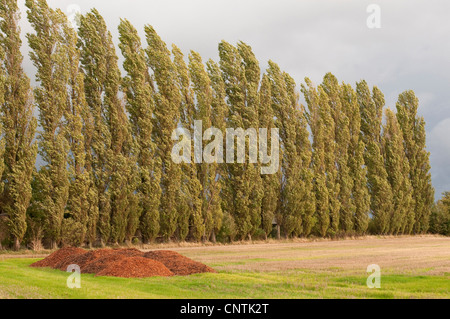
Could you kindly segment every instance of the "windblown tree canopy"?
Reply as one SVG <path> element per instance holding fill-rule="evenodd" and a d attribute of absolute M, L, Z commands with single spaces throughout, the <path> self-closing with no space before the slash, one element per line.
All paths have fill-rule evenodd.
<path fill-rule="evenodd" d="M 0 92 L 0 106 L 1 126 L 3 126 L 2 141 L 0 145 L 0 172 L 0 214 L 6 214 L 8 221 L 8 227 L 14 242 L 14 249 L 18 250 L 27 230 L 26 212 L 30 202 L 32 192 L 31 185 L 31 180 L 36 158 L 37 146 L 34 140 L 36 127 L 36 120 L 33 115 L 34 107 L 32 100 L 32 93 L 29 79 L 24 72 L 22 65 L 23 57 L 20 50 L 22 43 L 20 37 L 19 21 L 20 15 L 16 0 L 7 0 L 0 3 L 0 58 L 2 62 L 0 66 Z"/>
<path fill-rule="evenodd" d="M 235 45 L 223 41 L 218 44 L 219 61 L 204 61 L 198 52 L 192 51 L 185 55 L 175 44 L 170 51 L 153 26 L 145 25 L 143 43 L 131 21 L 122 18 L 119 25 L 118 51 L 101 13 L 94 9 L 79 18 L 79 27 L 75 30 L 61 10 L 49 8 L 45 0 L 26 0 L 27 17 L 34 31 L 27 36 L 31 59 L 36 69 L 36 87 L 32 88 L 22 66 L 18 8 L 16 0 L 3 0 L 0 6 L 0 222 L 7 231 L 0 233 L 0 245 L 16 248 L 43 242 L 47 247 L 118 244 L 132 242 L 171 241 L 220 241 L 317 236 L 324 237 L 372 234 L 420 234 L 429 231 L 444 233 L 447 229 L 448 194 L 434 207 L 424 119 L 417 115 L 418 100 L 412 90 L 399 94 L 395 112 L 386 108 L 383 93 L 363 80 L 351 86 L 328 72 L 317 86 L 308 77 L 300 85 L 274 62 L 269 60 L 266 70 L 259 62 L 250 45 L 240 42 Z M 233 136 L 234 154 L 225 154 L 234 161 L 224 163 L 223 146 L 229 142 L 225 136 L 226 128 L 243 129 L 243 140 Z M 264 174 L 261 155 L 275 153 L 280 168 L 272 174 Z M 189 160 L 177 164 L 172 157 L 174 145 L 188 142 Z M 267 131 L 267 143 L 258 143 L 257 161 L 252 160 L 251 149 Z M 193 142 L 176 140 L 181 127 L 189 134 Z M 244 146 L 244 161 L 237 162 L 240 146 Z M 302 93 L 307 105 L 299 104 Z M 272 137 L 279 142 L 279 149 L 272 142 Z M 193 135 L 201 122 L 201 132 Z M 123 61 L 123 75 L 118 61 Z"/>
<path fill-rule="evenodd" d="M 27 35 L 29 45 L 31 49 L 30 56 L 37 70 L 36 79 L 39 84 L 34 90 L 35 102 L 39 112 L 39 121 L 40 131 L 38 136 L 39 146 L 39 153 L 44 163 L 36 174 L 36 186 L 33 190 L 36 209 L 42 212 L 42 220 L 46 236 L 49 240 L 52 248 L 56 248 L 61 240 L 61 233 L 62 225 L 67 206 L 69 193 L 69 178 L 68 163 L 69 143 L 66 137 L 66 127 L 64 123 L 64 116 L 69 98 L 68 94 L 69 74 L 68 46 L 64 43 L 65 39 L 63 29 L 67 19 L 60 10 L 52 10 L 45 1 L 26 0 L 28 19 L 35 32 Z"/>

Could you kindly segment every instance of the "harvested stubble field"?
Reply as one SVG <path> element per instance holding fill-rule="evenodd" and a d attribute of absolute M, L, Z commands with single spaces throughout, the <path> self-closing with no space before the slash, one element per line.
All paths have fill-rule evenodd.
<path fill-rule="evenodd" d="M 46 268 L 33 268 L 28 266 L 39 260 L 31 255 L 14 255 L 0 254 L 0 298 L 450 298 L 450 237 L 428 236 L 370 237 L 333 241 L 326 240 L 310 241 L 294 241 L 258 243 L 246 243 L 230 245 L 216 245 L 168 244 L 145 247 L 144 251 L 159 249 L 169 249 L 215 269 L 218 273 L 205 273 L 182 276 L 139 278 L 121 278 L 97 276 L 93 274 L 81 273 L 81 289 L 70 289 L 66 287 L 67 272 Z M 381 269 L 381 288 L 368 289 L 366 282 L 368 275 L 366 269 L 369 264 L 378 264 Z M 157 260 L 158 253 L 153 252 L 146 255 Z"/>

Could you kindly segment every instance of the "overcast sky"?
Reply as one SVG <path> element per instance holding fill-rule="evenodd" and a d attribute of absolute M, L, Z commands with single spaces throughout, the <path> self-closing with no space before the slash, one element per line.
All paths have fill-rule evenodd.
<path fill-rule="evenodd" d="M 306 76 L 319 84 L 326 72 L 331 72 L 341 81 L 353 84 L 363 78 L 372 86 L 377 85 L 385 94 L 387 107 L 394 108 L 397 97 L 403 90 L 413 89 L 420 100 L 419 112 L 426 120 L 428 150 L 431 154 L 432 177 L 437 199 L 444 190 L 450 190 L 450 98 L 450 1 L 388 0 L 384 1 L 344 0 L 281 0 L 275 1 L 257 0 L 48 0 L 50 7 L 59 8 L 69 16 L 79 9 L 83 14 L 95 6 L 104 17 L 117 45 L 118 39 L 117 28 L 120 18 L 128 18 L 143 36 L 143 26 L 150 23 L 169 46 L 174 43 L 187 55 L 191 49 L 199 52 L 205 61 L 210 58 L 218 60 L 217 45 L 222 39 L 234 44 L 241 40 L 251 45 L 264 70 L 269 59 L 275 61 L 300 84 Z M 366 23 L 368 17 L 367 6 L 372 3 L 381 6 L 381 28 L 369 29 Z M 32 31 L 26 20 L 24 1 L 20 1 L 22 14 L 22 36 Z M 35 71 L 28 57 L 27 48 L 24 44 L 25 70 L 32 78 Z"/>

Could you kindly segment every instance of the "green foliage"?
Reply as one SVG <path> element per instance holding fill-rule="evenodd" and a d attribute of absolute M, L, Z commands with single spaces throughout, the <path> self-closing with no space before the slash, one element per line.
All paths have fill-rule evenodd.
<path fill-rule="evenodd" d="M 61 10 L 49 8 L 45 0 L 26 0 L 27 18 L 35 32 L 27 34 L 31 60 L 36 68 L 37 87 L 32 91 L 30 81 L 23 71 L 17 0 L 5 0 L 0 3 L 0 214 L 3 227 L 1 239 L 18 249 L 24 243 L 37 248 L 43 238 L 50 246 L 119 243 L 141 239 L 145 243 L 158 239 L 227 241 L 268 237 L 276 223 L 277 237 L 335 236 L 372 233 L 381 234 L 443 233 L 447 230 L 446 198 L 433 208 L 434 190 L 431 183 L 429 154 L 426 150 L 425 121 L 417 115 L 418 100 L 412 90 L 399 95 L 396 114 L 386 110 L 386 124 L 382 126 L 384 95 L 376 86 L 371 90 L 364 80 L 353 86 L 338 81 L 333 74 L 327 73 L 317 87 L 307 77 L 300 87 L 307 105 L 300 105 L 298 88 L 293 78 L 271 60 L 263 71 L 250 45 L 240 42 L 234 46 L 223 40 L 219 45 L 219 63 L 210 60 L 204 63 L 199 53 L 191 51 L 187 59 L 175 44 L 170 51 L 151 25 L 144 28 L 147 47 L 143 47 L 137 31 L 128 20 L 121 20 L 118 28 L 125 75 L 121 74 L 113 38 L 99 12 L 95 9 L 79 17 L 79 28 L 74 30 Z M 181 127 L 193 132 L 195 121 L 202 121 L 203 133 L 212 126 L 225 133 L 227 128 L 257 129 L 267 128 L 269 142 L 272 127 L 279 130 L 280 170 L 274 174 L 261 174 L 262 162 L 250 163 L 250 134 L 245 137 L 245 159 L 243 163 L 174 163 L 171 157 L 174 130 Z M 38 170 L 34 168 L 37 152 L 44 163 Z M 201 140 L 203 149 L 212 141 Z M 273 145 L 267 145 L 267 153 L 271 153 Z M 33 116 L 36 106 L 38 122 Z"/>
<path fill-rule="evenodd" d="M 105 22 L 98 12 L 94 9 L 81 18 L 79 32 L 80 39 L 78 45 L 82 53 L 81 58 L 81 63 L 86 75 L 85 82 L 86 99 L 92 114 L 94 123 L 94 129 L 92 139 L 89 144 L 91 151 L 91 162 L 95 183 L 97 187 L 99 213 L 98 232 L 103 243 L 109 240 L 114 243 L 121 242 L 126 238 L 130 240 L 137 228 L 137 224 L 140 214 L 138 196 L 135 192 L 138 182 L 138 173 L 135 155 L 135 141 L 132 136 L 130 124 L 125 111 L 125 107 L 119 95 L 121 82 L 120 71 L 117 63 L 118 59 L 110 32 L 107 29 Z"/>
<path fill-rule="evenodd" d="M 413 191 L 412 195 L 414 203 L 413 207 L 415 216 L 415 222 L 413 228 L 413 233 L 423 233 L 427 231 L 429 226 L 429 219 L 434 199 L 434 189 L 431 183 L 431 178 L 429 158 L 430 154 L 426 150 L 425 120 L 417 115 L 418 101 L 413 91 L 406 91 L 399 95 L 398 101 L 396 105 L 398 122 L 403 134 L 405 151 L 409 164 L 409 175 Z"/>
<path fill-rule="evenodd" d="M 275 209 L 275 201 L 280 201 L 275 216 L 277 222 L 285 236 L 308 236 L 313 226 L 314 200 L 312 193 L 312 172 L 310 171 L 311 147 L 309 140 L 306 120 L 303 107 L 298 105 L 298 94 L 295 90 L 295 82 L 287 73 L 281 72 L 280 67 L 269 60 L 268 79 L 271 92 L 271 103 L 270 107 L 276 119 L 274 124 L 279 130 L 281 146 L 281 171 L 276 174 L 278 181 L 273 180 L 272 183 L 276 189 L 280 189 L 280 197 L 274 196 L 272 205 Z M 269 221 L 266 222 L 267 231 L 269 228 Z M 264 177 L 269 180 L 274 177 Z"/>
<path fill-rule="evenodd" d="M 160 164 L 160 160 L 156 153 L 156 146 L 153 140 L 153 122 L 152 115 L 155 109 L 153 98 L 154 93 L 152 88 L 153 84 L 148 71 L 145 58 L 145 53 L 141 46 L 141 41 L 136 30 L 128 20 L 122 20 L 119 26 L 120 42 L 119 46 L 125 59 L 123 65 L 128 75 L 123 79 L 123 86 L 126 96 L 126 105 L 129 116 L 133 136 L 136 141 L 138 147 L 137 154 L 137 162 L 139 169 L 140 177 L 140 181 L 137 186 L 139 201 L 139 207 L 135 210 L 142 212 L 137 214 L 131 212 L 131 216 L 140 217 L 140 230 L 145 242 L 154 240 L 158 234 L 160 228 L 159 224 L 160 220 L 159 206 L 161 193 L 161 189 L 159 184 L 161 177 Z M 136 228 L 139 224 L 139 220 L 134 220 L 132 228 Z M 130 235 L 133 231 L 129 230 Z"/>
<path fill-rule="evenodd" d="M 181 190 L 182 188 L 179 215 L 179 220 L 178 224 L 179 230 L 179 239 L 184 240 L 188 234 L 189 230 L 189 225 L 192 225 L 192 235 L 195 240 L 198 241 L 205 237 L 205 232 L 206 224 L 208 218 L 204 219 L 205 214 L 203 208 L 202 194 L 204 185 L 199 174 L 201 169 L 199 165 L 193 164 L 193 158 L 191 158 L 191 164 L 184 163 L 182 166 L 182 181 Z M 194 91 L 191 86 L 191 82 L 189 70 L 184 60 L 184 56 L 179 48 L 174 45 L 172 51 L 178 79 L 177 83 L 181 96 L 180 113 L 182 126 L 192 132 L 194 128 L 194 120 L 202 120 L 197 112 L 195 105 L 195 96 Z M 191 154 L 193 154 L 193 146 L 191 143 Z"/>
<path fill-rule="evenodd" d="M 433 208 L 430 218 L 430 232 L 432 233 L 450 236 L 450 192 L 444 192 L 442 198 L 438 202 Z"/>
<path fill-rule="evenodd" d="M 175 142 L 171 139 L 173 130 L 177 128 L 178 123 L 180 119 L 180 108 L 182 100 L 178 85 L 178 76 L 176 66 L 172 61 L 170 52 L 165 44 L 151 26 L 147 25 L 145 29 L 146 38 L 148 46 L 145 51 L 147 56 L 147 64 L 152 69 L 157 88 L 154 97 L 155 104 L 154 117 L 155 141 L 157 145 L 157 153 L 161 160 L 161 181 L 160 185 L 162 191 L 160 208 L 161 224 L 160 234 L 166 239 L 170 239 L 175 233 L 177 229 L 177 223 L 179 215 L 183 214 L 180 206 L 182 193 L 180 193 L 182 172 L 180 165 L 174 163 L 171 158 L 171 151 Z"/>
<path fill-rule="evenodd" d="M 352 115 L 352 110 L 348 103 L 349 101 L 342 98 L 344 87 L 339 84 L 337 78 L 329 72 L 324 77 L 322 84 L 323 88 L 329 98 L 330 110 L 333 116 L 335 132 L 334 131 L 335 147 L 335 152 L 334 167 L 337 167 L 337 175 L 333 183 L 340 185 L 334 189 L 339 192 L 333 194 L 337 199 L 340 204 L 339 209 L 335 208 L 331 220 L 333 232 L 336 233 L 340 230 L 346 233 L 350 233 L 353 229 L 353 216 L 355 212 L 355 208 L 352 196 L 352 191 L 354 187 L 354 181 L 351 175 L 350 169 L 349 154 L 351 138 L 350 131 L 350 119 Z"/>
<path fill-rule="evenodd" d="M 394 204 L 393 211 L 391 212 L 390 225 L 390 233 L 395 234 L 403 233 L 410 234 L 413 229 L 414 221 L 414 213 L 412 205 L 412 188 L 409 176 L 409 164 L 403 147 L 404 143 L 403 136 L 394 113 L 390 110 L 386 110 L 386 126 L 384 127 L 382 140 L 384 151 L 386 169 L 388 174 L 388 180 L 391 186 Z"/>
<path fill-rule="evenodd" d="M 263 196 L 261 204 L 261 229 L 263 230 L 265 239 L 272 232 L 273 222 L 278 207 L 280 188 L 280 173 L 276 174 L 265 174 L 261 176 L 263 187 Z M 274 111 L 272 107 L 272 97 L 270 80 L 268 74 L 263 74 L 260 90 L 260 102 L 258 111 L 260 127 L 267 128 L 268 134 L 272 128 L 275 128 Z M 271 153 L 271 146 L 267 145 L 267 152 Z M 271 135 L 266 138 L 269 142 L 271 139 Z"/>
<path fill-rule="evenodd" d="M 365 166 L 364 157 L 365 146 L 361 132 L 361 116 L 356 93 L 352 87 L 348 84 L 342 84 L 341 95 L 341 101 L 344 113 L 348 120 L 349 137 L 348 146 L 347 168 L 349 169 L 348 175 L 344 174 L 346 181 L 349 178 L 353 186 L 351 190 L 351 197 L 343 207 L 347 207 L 347 212 L 344 219 L 344 224 L 348 225 L 353 224 L 353 229 L 356 234 L 363 234 L 367 231 L 369 220 L 370 200 L 369 191 L 367 185 L 367 167 Z M 348 220 L 351 211 L 353 221 Z M 347 228 L 347 231 L 351 230 Z"/>
<path fill-rule="evenodd" d="M 329 177 L 328 171 L 331 167 L 329 162 L 330 156 L 326 156 L 327 148 L 330 147 L 329 143 L 333 143 L 330 138 L 331 134 L 334 135 L 334 129 L 327 130 L 327 125 L 331 125 L 332 118 L 329 109 L 329 100 L 321 86 L 317 89 L 308 78 L 305 78 L 306 85 L 302 85 L 302 89 L 308 108 L 307 118 L 313 136 L 312 151 L 312 167 L 314 179 L 313 188 L 316 200 L 315 219 L 317 221 L 314 232 L 320 236 L 325 236 L 329 231 L 331 213 L 332 209 L 330 197 L 332 196 L 333 186 L 333 173 L 336 171 L 334 167 Z"/>
<path fill-rule="evenodd" d="M 67 86 L 70 78 L 67 46 L 63 43 L 65 35 L 61 32 L 66 19 L 62 11 L 50 9 L 44 0 L 27 0 L 26 5 L 28 9 L 28 19 L 36 33 L 26 35 L 31 49 L 30 57 L 37 69 L 36 78 L 40 85 L 34 92 L 36 103 L 39 109 L 39 123 L 41 131 L 38 137 L 39 143 L 39 153 L 46 164 L 42 166 L 37 176 L 37 204 L 44 214 L 46 236 L 51 240 L 53 248 L 57 246 L 60 240 L 62 222 L 69 194 L 69 173 L 67 169 L 69 148 L 69 144 L 66 138 L 66 129 L 63 124 L 63 117 L 66 111 L 66 105 L 68 98 Z"/>
<path fill-rule="evenodd" d="M 87 106 L 85 97 L 84 82 L 84 77 L 79 67 L 80 58 L 80 54 L 77 48 L 77 35 L 66 20 L 63 24 L 63 44 L 67 49 L 67 69 L 69 70 L 68 89 L 68 98 L 64 116 L 65 120 L 66 138 L 69 143 L 70 149 L 70 153 L 68 159 L 68 167 L 70 184 L 69 189 L 69 195 L 66 210 L 66 214 L 73 219 L 73 223 L 78 224 L 77 232 L 70 235 L 74 238 L 78 237 L 72 241 L 82 244 L 86 237 L 88 221 L 97 217 L 97 209 L 94 208 L 95 200 L 90 194 L 90 189 L 92 186 L 91 175 L 88 169 L 86 169 L 86 158 L 85 137 L 83 134 L 83 112 L 86 112 Z M 89 234 L 88 241 L 92 241 L 93 234 Z M 64 236 L 66 237 L 63 232 L 63 245 L 64 243 Z M 64 220 L 62 228 L 64 229 Z"/>
<path fill-rule="evenodd" d="M 0 175 L 2 175 L 4 170 L 5 164 L 4 166 L 4 162 L 5 144 L 3 138 L 0 142 Z M 0 191 L 2 194 L 4 187 L 4 185 L 2 181 L 0 181 Z M 0 123 L 0 134 L 3 135 L 3 128 Z"/>
<path fill-rule="evenodd" d="M 197 52 L 191 51 L 189 58 L 189 72 L 192 82 L 193 89 L 197 103 L 194 114 L 194 119 L 202 121 L 202 125 L 206 128 L 213 126 L 221 125 L 225 120 L 223 111 L 214 109 L 218 107 L 214 103 L 220 103 L 217 96 L 215 101 L 213 84 L 211 79 L 207 72 L 200 56 Z M 217 177 L 220 173 L 219 168 L 219 164 L 215 162 L 210 164 L 206 163 L 199 164 L 197 168 L 197 175 L 198 179 L 201 183 L 201 190 L 200 199 L 202 203 L 202 212 L 204 227 L 205 239 L 210 239 L 215 242 L 215 236 L 221 226 L 223 215 L 220 196 L 221 188 L 221 179 Z M 205 146 L 207 141 L 203 141 L 203 146 Z"/>
<path fill-rule="evenodd" d="M 86 226 L 72 218 L 66 218 L 62 221 L 61 232 L 61 244 L 63 247 L 66 246 L 77 247 L 83 245 L 84 241 L 84 237 L 81 237 L 80 234 L 86 234 Z"/>
<path fill-rule="evenodd" d="M 106 26 L 96 10 L 80 17 L 80 26 L 78 30 L 78 47 L 81 53 L 80 61 L 84 74 L 85 99 L 88 106 L 83 112 L 85 123 L 86 163 L 96 189 L 91 188 L 90 196 L 93 202 L 92 208 L 95 216 L 89 227 L 92 241 L 98 235 L 103 244 L 110 239 L 110 222 L 111 208 L 109 182 L 111 168 L 108 159 L 110 155 L 109 148 L 112 142 L 112 137 L 108 127 L 106 106 L 103 102 L 104 86 L 107 75 L 107 67 L 110 57 L 106 54 L 108 35 L 105 31 Z"/>
<path fill-rule="evenodd" d="M 249 128 L 258 128 L 258 118 L 257 113 L 259 105 L 259 100 L 256 88 L 259 82 L 259 66 L 249 46 L 243 43 L 239 43 L 237 48 L 223 40 L 219 45 L 220 67 L 225 87 L 226 99 L 228 105 L 227 124 L 228 128 L 241 128 L 245 130 Z M 226 168 L 228 177 L 225 181 L 225 186 L 223 190 L 228 201 L 224 207 L 226 211 L 234 217 L 237 225 L 237 235 L 239 239 L 250 238 L 255 229 L 260 225 L 261 202 L 263 194 L 261 179 L 257 166 L 249 162 L 246 154 L 247 160 L 243 163 L 226 164 Z M 246 146 L 250 145 L 246 136 Z"/>
<path fill-rule="evenodd" d="M 363 141 L 365 145 L 364 160 L 367 167 L 367 177 L 369 192 L 371 199 L 370 205 L 372 216 L 373 229 L 376 233 L 385 234 L 390 232 L 390 225 L 391 215 L 394 208 L 393 203 L 393 197 L 391 185 L 389 183 L 381 146 L 381 132 L 382 110 L 384 103 L 384 96 L 378 88 L 374 87 L 372 96 L 366 82 L 363 80 L 357 84 L 356 90 L 357 94 L 357 100 L 359 105 L 361 116 L 361 130 Z"/>
<path fill-rule="evenodd" d="M 236 224 L 235 220 L 231 214 L 226 211 L 225 211 L 223 215 L 222 225 L 221 226 L 219 231 L 217 235 L 217 240 L 221 242 L 232 242 L 235 238 L 238 233 L 237 225 Z"/>
<path fill-rule="evenodd" d="M 36 120 L 33 115 L 32 94 L 29 78 L 25 74 L 22 67 L 23 58 L 20 50 L 21 46 L 20 31 L 18 26 L 20 15 L 16 0 L 7 0 L 0 3 L 0 16 L 2 20 L 0 24 L 0 51 L 4 51 L 4 57 L 0 58 L 2 62 L 0 74 L 4 74 L 4 81 L 1 85 L 0 92 L 0 105 L 1 123 L 3 127 L 4 137 L 2 143 L 4 160 L 0 160 L 0 170 L 5 172 L 1 175 L 0 188 L 4 187 L 4 191 L 0 190 L 0 211 L 8 216 L 9 231 L 14 238 L 15 248 L 19 247 L 26 231 L 26 213 L 31 197 L 31 176 L 35 163 L 37 151 L 37 145 L 34 141 L 36 126 Z"/>

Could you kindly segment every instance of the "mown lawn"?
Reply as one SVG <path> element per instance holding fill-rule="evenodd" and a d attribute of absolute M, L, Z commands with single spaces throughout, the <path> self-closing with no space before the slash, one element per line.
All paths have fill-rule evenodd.
<path fill-rule="evenodd" d="M 0 298 L 450 298 L 450 273 L 439 276 L 421 276 L 390 273 L 381 276 L 381 289 L 371 289 L 366 286 L 367 273 L 356 274 L 337 269 L 315 271 L 303 269 L 264 272 L 254 271 L 220 271 L 214 274 L 210 273 L 193 275 L 184 277 L 156 277 L 140 279 L 131 279 L 107 277 L 96 277 L 91 274 L 81 274 L 81 289 L 70 289 L 65 285 L 69 273 L 57 270 L 40 268 L 32 268 L 28 266 L 39 259 L 25 258 L 17 258 L 0 260 Z"/>

